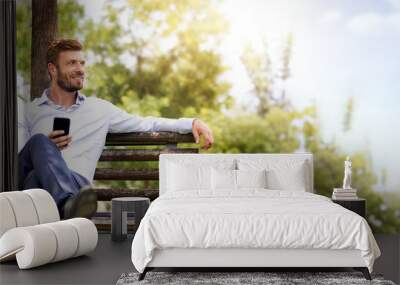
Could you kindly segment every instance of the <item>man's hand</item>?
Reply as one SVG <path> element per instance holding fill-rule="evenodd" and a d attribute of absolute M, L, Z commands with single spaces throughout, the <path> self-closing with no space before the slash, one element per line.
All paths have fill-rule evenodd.
<path fill-rule="evenodd" d="M 204 145 L 201 147 L 204 149 L 209 149 L 212 145 L 214 141 L 214 140 L 211 129 L 204 123 L 200 120 L 198 119 L 194 119 L 193 121 L 192 128 L 192 132 L 196 143 L 199 143 L 200 139 L 200 136 L 203 135 L 204 137 Z"/>
<path fill-rule="evenodd" d="M 51 141 L 55 143 L 60 150 L 62 150 L 66 148 L 71 141 L 72 137 L 68 135 L 61 136 L 65 133 L 64 132 L 63 130 L 57 130 L 55 131 L 50 132 L 48 136 Z"/>

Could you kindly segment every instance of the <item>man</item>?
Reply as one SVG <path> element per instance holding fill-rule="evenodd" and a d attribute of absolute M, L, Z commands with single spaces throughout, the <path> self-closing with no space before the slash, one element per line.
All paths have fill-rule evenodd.
<path fill-rule="evenodd" d="M 42 188 L 48 191 L 55 200 L 61 216 L 65 218 L 80 216 L 89 217 L 97 211 L 97 196 L 90 188 L 97 162 L 104 146 L 107 133 L 154 131 L 170 131 L 182 133 L 192 132 L 198 144 L 200 136 L 204 136 L 204 148 L 208 149 L 213 143 L 212 131 L 199 119 L 182 118 L 177 120 L 162 118 L 144 117 L 128 114 L 107 101 L 94 97 L 86 97 L 78 91 L 83 88 L 85 73 L 84 69 L 85 63 L 82 52 L 82 46 L 77 40 L 69 39 L 57 39 L 49 45 L 47 53 L 47 63 L 49 75 L 51 80 L 50 87 L 44 91 L 41 97 L 34 100 L 28 104 L 18 121 L 19 137 L 19 189 Z M 61 117 L 70 119 L 70 131 L 68 136 L 61 130 L 53 131 L 53 122 L 55 117 Z"/>

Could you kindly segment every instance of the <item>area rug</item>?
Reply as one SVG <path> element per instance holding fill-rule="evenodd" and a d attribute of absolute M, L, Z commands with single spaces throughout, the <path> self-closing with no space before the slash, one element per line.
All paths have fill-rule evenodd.
<path fill-rule="evenodd" d="M 361 273 L 357 272 L 148 272 L 144 280 L 138 281 L 139 273 L 132 273 L 122 274 L 116 284 L 119 285 L 132 285 L 141 284 L 139 285 L 151 284 L 164 285 L 162 284 L 177 285 L 195 284 L 232 285 L 262 284 L 273 285 L 295 285 L 299 284 L 350 285 L 357 284 L 396 285 L 391 281 L 386 280 L 380 275 L 372 275 L 373 281 L 366 280 Z"/>

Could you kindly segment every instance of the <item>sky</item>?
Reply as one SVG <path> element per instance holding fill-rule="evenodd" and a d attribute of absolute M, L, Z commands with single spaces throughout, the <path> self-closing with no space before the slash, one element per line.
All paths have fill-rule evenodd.
<path fill-rule="evenodd" d="M 228 21 L 230 27 L 221 46 L 221 53 L 224 63 L 231 68 L 223 77 L 232 84 L 231 93 L 239 103 L 248 104 L 254 100 L 249 92 L 252 87 L 240 59 L 245 43 L 249 42 L 258 48 L 262 38 L 266 38 L 270 47 L 269 51 L 273 62 L 279 57 L 278 51 L 284 39 L 290 32 L 294 38 L 291 68 L 292 76 L 288 81 L 286 86 L 288 95 L 294 105 L 300 108 L 314 104 L 318 107 L 323 140 L 336 142 L 344 152 L 351 153 L 361 151 L 370 152 L 375 173 L 379 175 L 384 167 L 387 171 L 386 191 L 400 191 L 400 133 L 397 129 L 400 122 L 400 77 L 400 57 L 400 0 L 337 0 L 333 1 L 317 0 L 224 0 L 220 6 L 221 11 Z M 352 96 L 355 102 L 352 128 L 349 132 L 343 133 L 343 120 L 346 102 Z M 102 5 L 108 1 L 82 1 L 89 17 L 98 18 L 102 11 Z M 376 190 L 383 190 L 382 185 L 377 185 Z"/>

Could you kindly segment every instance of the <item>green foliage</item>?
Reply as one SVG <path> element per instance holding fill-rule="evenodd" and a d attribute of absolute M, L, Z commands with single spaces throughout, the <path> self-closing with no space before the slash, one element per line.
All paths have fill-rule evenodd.
<path fill-rule="evenodd" d="M 16 7 L 16 67 L 19 74 L 25 82 L 30 83 L 31 71 L 30 73 L 31 63 L 31 1 L 23 1 L 18 3 Z"/>
<path fill-rule="evenodd" d="M 290 67 L 291 58 L 293 45 L 293 35 L 289 34 L 286 39 L 284 47 L 282 53 L 282 55 L 281 59 L 282 63 L 280 71 L 279 76 L 281 80 L 285 81 L 289 79 L 291 74 Z"/>
<path fill-rule="evenodd" d="M 274 107 L 278 107 L 285 110 L 290 111 L 291 105 L 288 99 L 287 101 L 285 87 L 277 91 L 276 86 L 279 81 L 283 86 L 290 77 L 290 66 L 293 42 L 293 36 L 289 34 L 284 43 L 279 65 L 277 68 L 273 65 L 269 54 L 268 42 L 264 39 L 263 43 L 264 49 L 260 52 L 256 51 L 250 44 L 247 44 L 241 57 L 241 60 L 253 85 L 253 92 L 257 99 L 258 99 L 257 112 L 259 116 L 264 116 Z"/>
<path fill-rule="evenodd" d="M 268 53 L 268 49 L 266 41 L 264 41 L 264 48 L 265 50 L 260 53 L 255 51 L 249 44 L 245 47 L 244 51 L 241 57 L 241 61 L 245 67 L 249 77 L 253 85 L 253 94 L 257 97 L 258 101 L 257 110 L 258 115 L 262 116 L 266 115 L 269 111 L 271 107 L 273 98 L 273 87 L 275 79 L 274 79 L 272 71 L 272 66 L 270 57 Z"/>
<path fill-rule="evenodd" d="M 343 130 L 344 132 L 348 132 L 351 129 L 352 125 L 354 110 L 354 97 L 350 97 L 347 101 L 346 103 L 345 110 L 343 126 Z"/>
<path fill-rule="evenodd" d="M 392 191 L 393 192 L 383 192 L 382 195 L 384 199 L 384 200 L 389 206 L 395 209 L 397 209 L 396 211 L 398 212 L 398 216 L 400 219 L 400 192 L 396 192 Z"/>
<path fill-rule="evenodd" d="M 58 37 L 71 38 L 78 38 L 81 36 L 80 32 L 83 27 L 83 23 L 84 23 L 83 19 L 85 12 L 84 7 L 73 0 L 58 0 Z"/>
<path fill-rule="evenodd" d="M 299 146 L 299 142 L 297 138 L 299 134 L 300 130 L 293 122 L 301 116 L 301 114 L 286 112 L 278 108 L 273 108 L 264 118 L 254 114 L 236 114 L 230 117 L 225 116 L 219 113 L 203 111 L 200 117 L 207 121 L 212 127 L 215 138 L 215 144 L 212 149 L 213 152 L 236 153 L 287 153 L 294 152 Z"/>
<path fill-rule="evenodd" d="M 228 104 L 229 100 L 227 93 L 229 85 L 219 80 L 220 75 L 227 69 L 221 64 L 221 57 L 214 50 L 219 41 L 219 34 L 226 29 L 226 24 L 218 13 L 208 1 L 197 1 L 193 0 L 179 1 L 129 1 L 126 7 L 120 8 L 108 5 L 106 14 L 100 23 L 89 22 L 85 29 L 85 46 L 89 49 L 94 62 L 89 69 L 89 81 L 88 88 L 84 91 L 89 95 L 93 94 L 122 106 L 121 95 L 131 90 L 140 101 L 150 97 L 154 99 L 168 98 L 168 104 L 160 104 L 160 114 L 167 117 L 181 116 L 186 108 L 193 107 L 198 111 L 202 108 L 220 109 Z M 124 13 L 130 22 L 129 29 L 120 24 L 119 13 Z"/>

